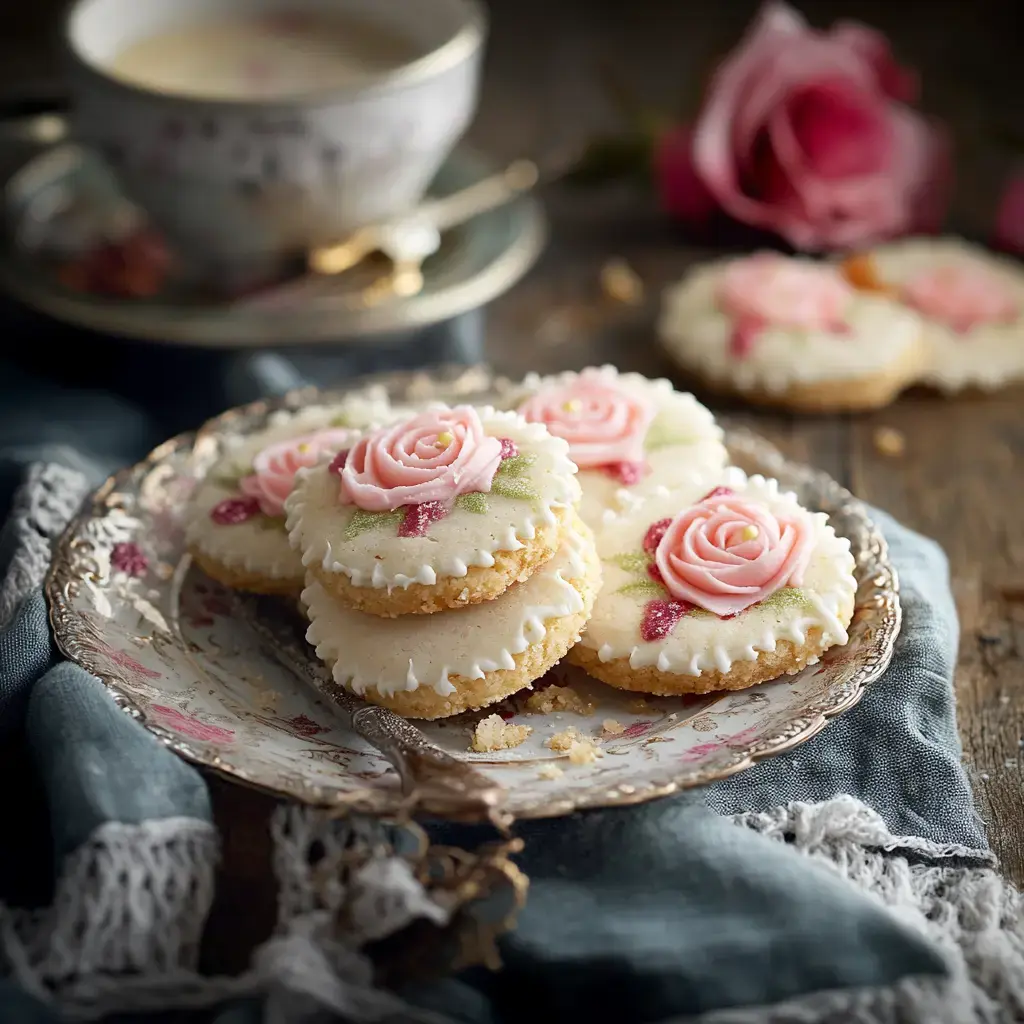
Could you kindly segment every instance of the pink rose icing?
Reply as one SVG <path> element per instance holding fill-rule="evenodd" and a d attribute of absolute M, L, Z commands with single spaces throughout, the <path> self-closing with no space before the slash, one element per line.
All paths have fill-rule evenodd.
<path fill-rule="evenodd" d="M 253 461 L 254 473 L 240 480 L 240 488 L 243 494 L 257 500 L 261 510 L 266 516 L 277 517 L 284 515 L 284 503 L 293 487 L 297 470 L 315 465 L 323 453 L 347 445 L 358 434 L 348 429 L 328 429 L 301 437 L 274 444 L 262 450 Z"/>
<path fill-rule="evenodd" d="M 1019 316 L 1019 305 L 1002 280 L 987 268 L 969 263 L 954 263 L 922 271 L 910 279 L 903 285 L 903 296 L 907 303 L 928 317 L 943 322 L 959 332 L 965 332 L 983 324 L 1011 322 Z"/>
<path fill-rule="evenodd" d="M 352 504 L 365 511 L 390 511 L 406 505 L 434 502 L 450 502 L 460 494 L 490 491 L 493 479 L 502 459 L 502 441 L 486 435 L 477 411 L 467 405 L 448 409 L 429 410 L 401 423 L 384 428 L 361 440 L 352 448 L 341 474 L 340 496 L 343 503 Z"/>
<path fill-rule="evenodd" d="M 844 329 L 844 313 L 854 291 L 836 268 L 796 260 L 772 253 L 758 253 L 751 256 L 733 261 L 726 268 L 719 283 L 718 300 L 724 310 L 735 319 L 747 322 L 754 321 L 766 325 L 808 329 Z"/>
<path fill-rule="evenodd" d="M 543 424 L 550 433 L 567 441 L 570 447 L 570 457 L 581 470 L 616 464 L 644 464 L 644 439 L 657 411 L 652 404 L 628 392 L 594 368 L 581 372 L 570 385 L 544 388 L 522 404 L 518 411 L 529 421 Z"/>
<path fill-rule="evenodd" d="M 768 508 L 735 494 L 710 497 L 675 516 L 656 545 L 655 560 L 664 584 L 674 598 L 696 605 L 721 617 L 732 616 L 761 601 L 785 585 L 799 586 L 813 550 L 813 532 L 803 516 L 776 516 Z"/>

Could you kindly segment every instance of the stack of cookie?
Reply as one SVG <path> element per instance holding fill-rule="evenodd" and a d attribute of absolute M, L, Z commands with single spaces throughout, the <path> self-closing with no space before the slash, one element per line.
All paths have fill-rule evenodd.
<path fill-rule="evenodd" d="M 302 601 L 311 622 L 308 638 L 337 681 L 360 695 L 409 717 L 432 719 L 486 706 L 525 688 L 559 661 L 582 634 L 599 587 L 600 571 L 590 530 L 576 516 L 581 493 L 567 443 L 513 412 L 464 406 L 434 408 L 369 433 L 350 448 L 300 473 L 286 509 L 290 539 L 308 572 Z"/>
<path fill-rule="evenodd" d="M 310 621 L 307 637 L 338 683 L 407 717 L 433 719 L 489 706 L 531 685 L 564 657 L 613 687 L 664 695 L 739 688 L 799 670 L 847 638 L 856 588 L 848 542 L 834 533 L 825 515 L 805 510 L 773 482 L 730 468 L 721 430 L 705 407 L 667 383 L 602 367 L 545 378 L 533 376 L 502 391 L 503 410 L 467 406 L 396 410 L 379 396 L 350 398 L 344 406 L 283 413 L 219 460 L 192 497 L 188 527 L 189 548 L 202 569 L 232 587 L 298 596 Z"/>

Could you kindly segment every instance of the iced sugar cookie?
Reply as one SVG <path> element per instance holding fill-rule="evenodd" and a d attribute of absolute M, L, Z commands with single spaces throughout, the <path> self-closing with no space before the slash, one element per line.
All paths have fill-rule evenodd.
<path fill-rule="evenodd" d="M 751 401 L 810 411 L 869 409 L 885 405 L 916 379 L 922 366 L 921 323 L 916 313 L 882 293 L 853 288 L 837 266 L 766 252 L 696 267 L 682 281 L 666 290 L 658 331 L 665 350 L 683 368 L 717 389 L 739 393 Z"/>
<path fill-rule="evenodd" d="M 523 381 L 518 410 L 528 421 L 541 423 L 553 434 L 568 441 L 570 456 L 579 468 L 583 497 L 581 513 L 583 520 L 596 527 L 606 509 L 621 510 L 625 502 L 638 498 L 657 486 L 673 486 L 694 476 L 721 469 L 728 462 L 721 431 L 710 412 L 690 394 L 676 392 L 668 380 L 652 380 L 635 373 L 620 374 L 613 366 L 607 366 L 542 378 L 532 374 Z"/>
<path fill-rule="evenodd" d="M 215 463 L 192 495 L 186 515 L 186 540 L 193 559 L 208 575 L 232 587 L 271 594 L 298 594 L 303 588 L 305 571 L 300 558 L 290 547 L 285 522 L 284 503 L 299 468 L 314 465 L 325 452 L 350 447 L 360 437 L 360 428 L 387 417 L 387 399 L 372 396 L 351 399 L 340 405 L 308 407 L 297 411 L 281 411 L 270 415 L 266 428 L 248 437 L 230 438 L 226 453 Z"/>
<path fill-rule="evenodd" d="M 918 380 L 950 393 L 971 386 L 991 389 L 1024 377 L 1024 271 L 1020 265 L 957 239 L 912 239 L 880 247 L 849 263 L 861 285 L 879 288 L 897 297 L 922 318 L 926 358 Z"/>
<path fill-rule="evenodd" d="M 291 543 L 320 583 L 343 602 L 379 616 L 431 613 L 493 599 L 553 556 L 581 494 L 566 443 L 513 413 L 462 406 L 433 408 L 369 435 L 338 458 L 303 474 L 287 507 Z"/>
<path fill-rule="evenodd" d="M 605 525 L 596 538 L 605 580 L 585 636 L 568 657 L 592 676 L 622 689 L 665 695 L 739 689 L 798 670 L 816 661 L 829 646 L 846 643 L 856 588 L 848 540 L 837 536 L 824 515 L 803 510 L 792 495 L 780 492 L 776 482 L 730 469 L 708 494 L 677 490 L 651 496 L 641 507 Z"/>
<path fill-rule="evenodd" d="M 561 659 L 583 631 L 600 583 L 600 569 L 590 531 L 577 519 L 563 531 L 558 552 L 524 582 L 515 584 L 496 600 L 430 615 L 386 619 L 360 612 L 338 601 L 312 574 L 303 597 L 311 623 L 306 636 L 320 659 L 330 666 L 335 680 L 370 701 L 387 707 L 407 717 L 434 719 L 489 705 L 527 687 Z"/>

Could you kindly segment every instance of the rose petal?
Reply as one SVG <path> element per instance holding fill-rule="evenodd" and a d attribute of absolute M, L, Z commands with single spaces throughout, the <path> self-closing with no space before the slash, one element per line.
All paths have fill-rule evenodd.
<path fill-rule="evenodd" d="M 1009 253 L 1024 254 L 1024 174 L 1018 173 L 1006 183 L 998 208 L 992 245 Z"/>
<path fill-rule="evenodd" d="M 918 100 L 920 91 L 919 75 L 912 69 L 903 68 L 895 60 L 888 39 L 881 33 L 857 21 L 842 21 L 833 26 L 829 34 L 833 40 L 859 54 L 874 72 L 879 88 L 892 99 L 911 104 Z"/>
<path fill-rule="evenodd" d="M 717 210 L 717 203 L 696 171 L 693 161 L 692 148 L 692 128 L 682 124 L 664 134 L 656 144 L 653 157 L 653 166 L 655 181 L 662 209 L 671 216 L 686 223 L 699 224 L 706 223 Z"/>

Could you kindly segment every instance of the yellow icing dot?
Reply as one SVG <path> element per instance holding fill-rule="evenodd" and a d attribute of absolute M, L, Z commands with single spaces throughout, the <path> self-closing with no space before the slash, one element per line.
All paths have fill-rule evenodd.
<path fill-rule="evenodd" d="M 453 436 L 450 432 L 446 431 L 438 435 L 436 443 L 436 447 L 443 448 L 447 448 L 454 440 Z"/>
<path fill-rule="evenodd" d="M 582 407 L 582 403 L 577 399 L 572 399 L 567 401 L 563 405 L 563 410 L 569 413 L 574 413 L 579 412 Z"/>
<path fill-rule="evenodd" d="M 298 445 L 298 452 L 305 454 L 311 450 L 311 446 L 307 443 L 302 443 Z"/>
<path fill-rule="evenodd" d="M 742 536 L 744 540 L 755 540 L 759 535 L 759 531 L 756 525 L 751 524 L 746 526 L 742 532 Z"/>

